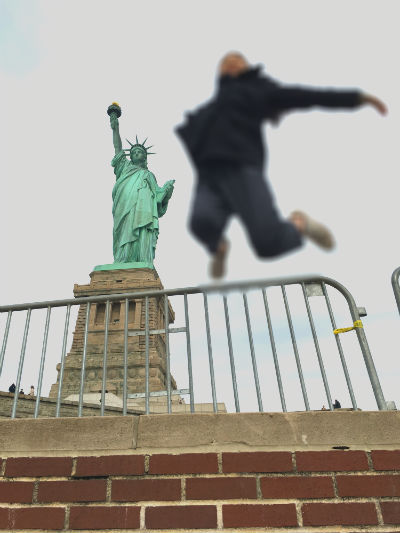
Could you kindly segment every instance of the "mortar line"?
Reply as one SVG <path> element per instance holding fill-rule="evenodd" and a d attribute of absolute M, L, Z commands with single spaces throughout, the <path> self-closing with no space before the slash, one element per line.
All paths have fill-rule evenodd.
<path fill-rule="evenodd" d="M 108 477 L 106 484 L 106 502 L 109 503 L 111 502 L 112 486 L 112 482 L 111 477 Z"/>
<path fill-rule="evenodd" d="M 223 529 L 223 523 L 222 502 L 218 502 L 220 503 L 216 504 L 217 518 L 217 529 Z"/>
<path fill-rule="evenodd" d="M 293 473 L 298 473 L 297 468 L 296 453 L 294 450 L 292 453 L 291 451 L 292 461 Z"/>
<path fill-rule="evenodd" d="M 382 511 L 380 506 L 380 502 L 378 499 L 375 501 L 375 505 L 378 519 L 378 524 L 380 525 L 384 525 L 384 523 Z"/>
<path fill-rule="evenodd" d="M 295 503 L 296 513 L 298 525 L 298 527 L 303 527 L 302 507 L 302 504 L 303 502 L 298 501 L 296 502 Z"/>
<path fill-rule="evenodd" d="M 257 498 L 258 500 L 262 500 L 261 482 L 261 474 L 258 474 L 256 477 L 256 490 Z"/>
<path fill-rule="evenodd" d="M 218 452 L 217 457 L 218 473 L 221 474 L 223 473 L 223 467 L 222 452 Z"/>
<path fill-rule="evenodd" d="M 146 507 L 145 505 L 141 505 L 140 510 L 140 530 L 145 530 L 146 526 L 145 525 L 145 515 Z"/>
<path fill-rule="evenodd" d="M 332 479 L 334 491 L 334 498 L 339 498 L 339 494 L 338 489 L 336 475 L 334 474 L 332 474 Z"/>
<path fill-rule="evenodd" d="M 375 470 L 373 466 L 372 455 L 371 456 L 371 451 L 367 451 L 366 453 L 368 465 L 370 470 L 371 471 L 373 472 Z"/>
<path fill-rule="evenodd" d="M 182 477 L 184 478 L 181 478 L 181 501 L 186 501 L 186 478 Z"/>
<path fill-rule="evenodd" d="M 146 454 L 144 458 L 144 468 L 145 474 L 147 474 L 149 473 L 150 463 L 150 455 Z"/>
<path fill-rule="evenodd" d="M 72 478 L 75 476 L 76 472 L 78 459 L 77 457 L 73 457 L 72 460 L 72 469 L 69 477 Z"/>
<path fill-rule="evenodd" d="M 67 531 L 69 530 L 70 509 L 71 504 L 65 507 L 65 511 L 64 526 L 64 530 Z"/>

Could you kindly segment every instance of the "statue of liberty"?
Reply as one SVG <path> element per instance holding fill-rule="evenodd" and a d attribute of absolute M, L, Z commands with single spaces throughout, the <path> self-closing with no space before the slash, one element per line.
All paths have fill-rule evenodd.
<path fill-rule="evenodd" d="M 139 142 L 137 136 L 135 145 L 129 141 L 130 148 L 123 150 L 119 129 L 119 123 L 118 119 L 121 115 L 121 109 L 118 104 L 114 103 L 106 110 L 110 117 L 110 122 L 113 133 L 113 140 L 115 155 L 111 162 L 116 176 L 116 182 L 112 191 L 114 224 L 113 231 L 113 247 L 114 263 L 144 262 L 153 265 L 155 251 L 159 230 L 158 218 L 165 214 L 174 188 L 174 180 L 167 181 L 163 187 L 159 187 L 153 173 L 147 169 L 147 156 L 151 153 L 145 145 L 147 138 L 143 143 Z"/>

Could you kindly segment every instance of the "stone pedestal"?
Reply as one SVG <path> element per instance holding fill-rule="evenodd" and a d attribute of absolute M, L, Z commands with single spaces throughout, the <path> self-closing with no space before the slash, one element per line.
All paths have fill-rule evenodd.
<path fill-rule="evenodd" d="M 74 297 L 81 297 L 153 290 L 162 290 L 163 286 L 155 270 L 148 268 L 94 271 L 90 274 L 91 282 L 87 285 L 74 285 Z M 106 303 L 92 303 L 90 307 L 85 372 L 84 393 L 92 393 L 102 391 Z M 125 300 L 110 303 L 106 371 L 106 390 L 121 397 L 123 393 L 125 304 Z M 79 394 L 81 376 L 86 310 L 86 305 L 80 305 L 71 349 L 66 357 L 65 363 L 61 397 L 65 398 L 73 394 Z M 127 383 L 128 393 L 143 393 L 145 389 L 145 335 L 128 335 L 128 368 Z M 149 336 L 150 376 L 150 391 L 166 390 L 166 357 L 165 334 L 154 334 Z M 128 314 L 128 333 L 145 331 L 145 300 L 139 298 L 129 301 Z M 149 330 L 165 329 L 164 313 L 164 296 L 149 298 Z M 55 398 L 58 393 L 61 365 L 57 364 L 58 374 L 57 383 L 53 384 L 49 396 Z M 169 302 L 169 323 L 174 323 L 174 313 Z M 171 375 L 171 387 L 176 390 L 176 384 Z"/>

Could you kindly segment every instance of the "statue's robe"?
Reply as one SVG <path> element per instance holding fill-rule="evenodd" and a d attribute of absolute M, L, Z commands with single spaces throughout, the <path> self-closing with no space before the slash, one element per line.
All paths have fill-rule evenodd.
<path fill-rule="evenodd" d="M 153 263 L 159 230 L 158 218 L 164 215 L 167 210 L 169 198 L 165 185 L 161 189 L 157 184 L 155 176 L 147 169 L 136 166 L 126 157 L 124 152 L 120 151 L 112 160 L 116 181 L 112 194 L 113 202 L 113 217 L 114 221 L 113 234 L 113 251 L 115 263 L 140 262 Z"/>

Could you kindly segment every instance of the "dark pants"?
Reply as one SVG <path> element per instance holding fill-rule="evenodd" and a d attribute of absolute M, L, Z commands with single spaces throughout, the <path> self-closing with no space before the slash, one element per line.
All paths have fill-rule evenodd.
<path fill-rule="evenodd" d="M 252 166 L 241 166 L 221 163 L 202 167 L 199 171 L 197 187 L 195 193 L 190 220 L 190 228 L 196 238 L 200 240 L 212 254 L 216 251 L 229 218 L 233 215 L 237 215 L 245 226 L 250 240 L 256 252 L 259 257 L 274 257 L 290 251 L 301 245 L 302 239 L 300 234 L 293 224 L 284 220 L 280 217 L 274 204 L 274 200 L 260 168 Z"/>

